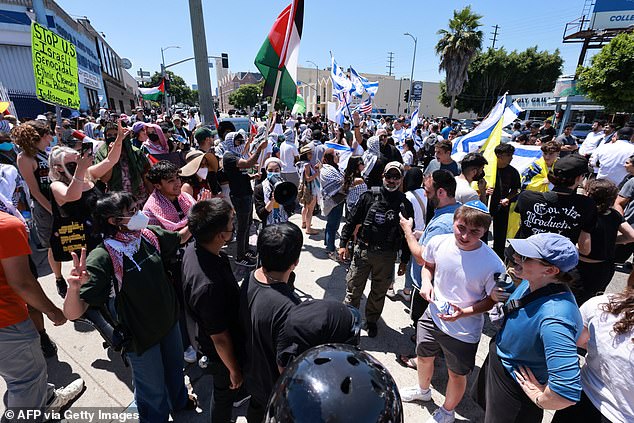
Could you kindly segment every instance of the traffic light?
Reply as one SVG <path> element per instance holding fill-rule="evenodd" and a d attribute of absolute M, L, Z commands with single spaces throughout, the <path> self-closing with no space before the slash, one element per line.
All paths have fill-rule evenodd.
<path fill-rule="evenodd" d="M 317 103 L 319 104 L 321 101 L 321 96 L 319 95 L 317 95 Z"/>
<path fill-rule="evenodd" d="M 222 53 L 221 55 L 222 67 L 226 69 L 228 69 L 229 68 L 228 55 L 227 53 Z"/>
<path fill-rule="evenodd" d="M 404 94 L 403 100 L 404 102 L 408 102 L 409 100 L 409 89 L 405 91 Z"/>

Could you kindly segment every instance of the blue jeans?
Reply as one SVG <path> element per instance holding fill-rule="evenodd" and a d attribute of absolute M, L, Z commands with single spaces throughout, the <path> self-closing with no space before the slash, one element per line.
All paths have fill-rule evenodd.
<path fill-rule="evenodd" d="M 53 396 L 54 386 L 47 383 L 47 367 L 40 344 L 40 337 L 31 320 L 27 318 L 23 321 L 0 329 L 0 376 L 5 380 L 7 387 L 7 407 L 16 411 L 21 408 L 28 409 L 43 409 L 48 399 Z"/>
<path fill-rule="evenodd" d="M 339 227 L 345 204 L 345 200 L 338 205 L 333 208 L 330 212 L 327 217 L 327 222 L 325 230 L 325 240 L 326 250 L 329 252 L 333 252 L 336 250 L 335 245 L 336 234 Z"/>
<path fill-rule="evenodd" d="M 244 254 L 248 251 L 249 243 L 249 230 L 251 226 L 253 213 L 253 200 L 252 195 L 244 196 L 235 196 L 231 195 L 231 201 L 234 207 L 237 219 L 237 225 L 236 238 L 237 246 L 236 259 L 239 260 L 244 258 Z"/>
<path fill-rule="evenodd" d="M 184 383 L 183 362 L 183 347 L 178 323 L 176 323 L 169 332 L 156 344 L 139 355 L 133 352 L 128 352 L 127 357 L 131 365 L 135 390 L 134 395 L 141 422 L 159 423 L 168 421 L 170 412 L 181 409 L 186 405 L 188 397 L 187 390 Z"/>

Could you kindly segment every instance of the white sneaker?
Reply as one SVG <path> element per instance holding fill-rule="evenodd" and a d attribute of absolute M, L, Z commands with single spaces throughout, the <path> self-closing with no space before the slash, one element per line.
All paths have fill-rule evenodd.
<path fill-rule="evenodd" d="M 57 413 L 80 395 L 84 387 L 84 383 L 83 379 L 79 378 L 62 388 L 54 389 L 54 396 L 51 402 L 46 405 L 45 413 Z"/>
<path fill-rule="evenodd" d="M 448 412 L 441 407 L 434 411 L 431 417 L 427 421 L 426 423 L 453 423 L 455 420 L 455 416 L 454 412 Z"/>
<path fill-rule="evenodd" d="M 427 389 L 427 391 L 422 391 L 419 386 L 409 387 L 404 389 L 400 392 L 402 401 L 406 402 L 423 401 L 430 401 L 432 398 L 431 389 Z"/>
<path fill-rule="evenodd" d="M 184 352 L 184 360 L 188 363 L 195 363 L 197 360 L 197 356 L 196 351 L 191 347 L 193 346 L 189 346 Z"/>

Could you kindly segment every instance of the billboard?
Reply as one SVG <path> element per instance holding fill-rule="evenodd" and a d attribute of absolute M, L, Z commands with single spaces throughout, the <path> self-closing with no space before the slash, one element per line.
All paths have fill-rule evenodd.
<path fill-rule="evenodd" d="M 634 24 L 634 0 L 596 0 L 591 21 L 591 29 L 597 30 L 604 29 L 611 29 L 626 28 Z"/>

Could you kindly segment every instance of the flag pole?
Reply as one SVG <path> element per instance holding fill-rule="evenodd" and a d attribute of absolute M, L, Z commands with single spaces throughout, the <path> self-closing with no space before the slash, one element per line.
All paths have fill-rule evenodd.
<path fill-rule="evenodd" d="M 282 70 L 278 68 L 274 88 L 273 94 L 266 126 L 266 136 L 268 137 L 272 119 L 275 108 L 275 104 L 277 97 L 279 87 L 280 79 L 281 81 Z"/>

